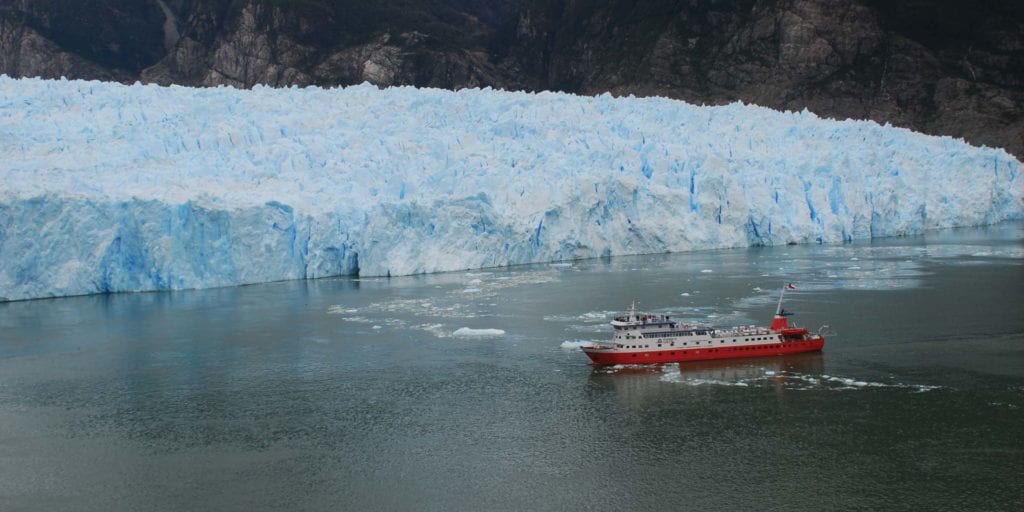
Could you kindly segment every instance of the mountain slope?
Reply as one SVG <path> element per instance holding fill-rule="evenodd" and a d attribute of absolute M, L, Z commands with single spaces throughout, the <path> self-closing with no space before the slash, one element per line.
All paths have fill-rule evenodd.
<path fill-rule="evenodd" d="M 453 89 L 472 87 L 667 96 L 696 103 L 723 104 L 737 99 L 778 109 L 810 110 L 822 116 L 877 120 L 927 133 L 960 136 L 973 143 L 1005 148 L 1019 158 L 1024 156 L 1024 3 L 1007 0 L 985 0 L 969 3 L 953 0 L 859 0 L 838 3 L 826 0 L 649 1 L 465 0 L 393 0 L 370 2 L 347 0 L 0 0 L 0 72 L 13 76 L 88 78 L 202 86 L 346 85 L 367 81 L 379 85 L 416 85 Z"/>

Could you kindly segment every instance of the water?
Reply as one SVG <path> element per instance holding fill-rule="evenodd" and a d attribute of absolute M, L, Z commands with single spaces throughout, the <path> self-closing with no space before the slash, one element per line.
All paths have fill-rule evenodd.
<path fill-rule="evenodd" d="M 0 510 L 822 510 L 1022 510 L 1024 497 L 1024 223 L 841 246 L 800 246 L 625 258 L 407 278 L 318 280 L 191 292 L 112 295 L 0 304 Z M 791 357 L 663 366 L 592 369 L 576 344 L 606 338 L 609 317 L 636 299 L 644 309 L 723 326 L 768 323 L 782 282 L 798 284 L 786 303 L 803 326 L 831 325 L 825 352 Z M 504 336 L 453 337 L 461 327 L 505 330 Z"/>

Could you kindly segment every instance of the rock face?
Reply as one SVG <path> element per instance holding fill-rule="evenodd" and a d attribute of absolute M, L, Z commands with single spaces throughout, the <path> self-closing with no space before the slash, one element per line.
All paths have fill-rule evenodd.
<path fill-rule="evenodd" d="M 849 0 L 648 1 L 566 2 L 559 0 L 439 0 L 358 2 L 341 0 L 0 0 L 0 72 L 13 76 L 61 77 L 206 86 L 347 85 L 366 81 L 380 86 L 411 85 L 447 88 L 479 87 L 666 96 L 696 103 L 718 104 L 739 100 L 779 109 L 810 110 L 822 116 L 876 120 L 929 133 L 962 137 L 972 143 L 1001 147 L 1024 159 L 1024 4 L 1014 0 L 982 0 L 968 4 L 955 0 Z"/>

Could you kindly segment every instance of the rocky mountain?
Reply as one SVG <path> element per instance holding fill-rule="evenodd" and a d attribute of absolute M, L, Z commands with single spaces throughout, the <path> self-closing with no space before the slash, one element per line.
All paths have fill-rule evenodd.
<path fill-rule="evenodd" d="M 871 119 L 928 133 L 962 137 L 973 143 L 1001 147 L 1024 159 L 1024 3 L 1014 0 L 656 0 L 641 2 L 621 0 L 165 0 L 0 0 L 0 72 L 15 76 L 61 77 L 206 86 L 346 85 L 366 81 L 382 86 L 407 84 L 447 88 L 492 86 L 505 89 L 558 90 L 581 94 L 658 95 L 713 105 L 739 100 L 780 109 L 807 109 L 825 117 Z"/>

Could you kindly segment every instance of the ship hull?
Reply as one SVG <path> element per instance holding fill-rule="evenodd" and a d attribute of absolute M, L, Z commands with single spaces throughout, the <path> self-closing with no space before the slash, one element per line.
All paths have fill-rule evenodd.
<path fill-rule="evenodd" d="M 643 364 L 675 363 L 682 362 L 720 359 L 764 357 L 820 351 L 824 348 L 825 337 L 816 337 L 811 339 L 768 344 L 681 349 L 675 348 L 670 349 L 627 351 L 614 349 L 588 348 L 583 349 L 594 365 Z"/>

